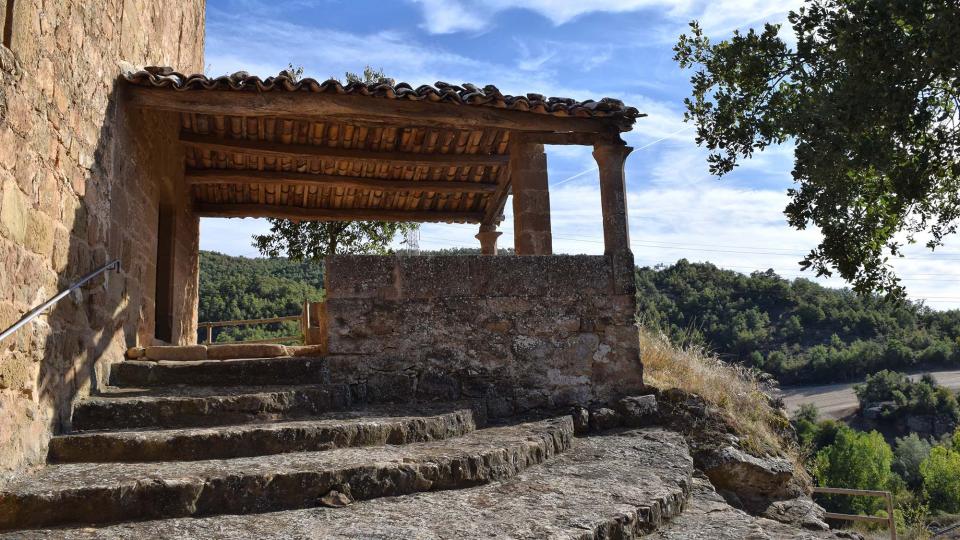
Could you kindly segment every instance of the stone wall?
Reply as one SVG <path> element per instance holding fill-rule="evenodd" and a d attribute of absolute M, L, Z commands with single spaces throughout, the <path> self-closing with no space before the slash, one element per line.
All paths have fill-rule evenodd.
<path fill-rule="evenodd" d="M 327 259 L 327 307 L 331 376 L 372 393 L 445 399 L 486 398 L 491 416 L 506 415 L 532 409 L 605 401 L 642 388 L 642 368 L 639 357 L 632 260 L 599 256 L 445 256 L 411 257 L 335 256 Z"/>
<path fill-rule="evenodd" d="M 57 307 L 0 344 L 0 476 L 44 460 L 49 435 L 69 425 L 69 403 L 96 383 L 98 364 L 118 358 L 125 346 L 152 341 L 159 202 L 182 200 L 182 160 L 176 153 L 177 118 L 126 110 L 117 80 L 121 63 L 172 65 L 188 71 L 203 71 L 204 0 L 112 0 L 93 2 L 82 0 L 15 0 L 9 48 L 0 45 L 0 329 L 5 329 L 30 309 L 99 265 L 119 256 L 124 270 L 83 290 L 81 302 L 66 298 Z M 174 217 L 174 279 L 179 281 L 172 307 L 184 316 L 173 332 L 173 341 L 185 342 L 194 339 L 197 219 L 182 209 Z"/>

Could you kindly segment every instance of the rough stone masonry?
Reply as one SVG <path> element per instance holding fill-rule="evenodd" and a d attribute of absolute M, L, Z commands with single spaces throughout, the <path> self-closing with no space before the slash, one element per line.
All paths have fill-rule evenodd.
<path fill-rule="evenodd" d="M 434 256 L 412 257 L 333 256 L 327 260 L 327 313 L 331 375 L 337 382 L 366 383 L 367 391 L 438 399 L 485 398 L 491 416 L 504 416 L 532 409 L 602 402 L 642 389 L 642 370 L 635 317 L 635 289 L 631 259 L 622 256 Z"/>
<path fill-rule="evenodd" d="M 178 120 L 175 116 L 126 110 L 118 81 L 121 61 L 139 64 L 167 63 L 198 72 L 203 69 L 204 0 L 113 0 L 92 2 L 84 0 L 3 0 L 0 7 L 12 16 L 0 21 L 6 38 L 0 48 L 0 328 L 7 328 L 29 310 L 91 270 L 119 256 L 124 272 L 85 290 L 83 302 L 66 301 L 0 344 L 0 474 L 42 462 L 51 433 L 66 428 L 72 398 L 87 393 L 103 363 L 121 359 L 123 350 L 138 341 L 150 345 L 153 329 L 158 219 L 161 205 L 173 206 L 182 193 L 182 167 L 176 167 Z M 196 220 L 185 208 L 172 216 L 167 235 L 174 263 L 170 277 L 177 285 L 173 301 L 188 313 L 196 313 Z M 182 320 L 171 331 L 173 343 L 193 339 L 196 316 Z"/>

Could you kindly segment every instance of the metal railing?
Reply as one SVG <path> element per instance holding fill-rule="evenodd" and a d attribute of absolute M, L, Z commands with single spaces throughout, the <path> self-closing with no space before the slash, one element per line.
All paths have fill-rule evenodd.
<path fill-rule="evenodd" d="M 873 516 L 827 512 L 824 514 L 827 519 L 868 522 L 873 523 L 884 523 L 888 526 L 892 540 L 897 540 L 895 520 L 893 508 L 893 501 L 891 492 L 885 491 L 822 487 L 813 487 L 813 493 L 880 497 L 885 499 L 887 511 L 887 517 Z"/>
<path fill-rule="evenodd" d="M 78 281 L 62 291 L 52 298 L 25 314 L 22 318 L 9 328 L 0 333 L 0 341 L 5 339 L 65 297 L 94 278 L 110 269 L 114 269 L 119 273 L 121 268 L 119 259 L 114 259 L 98 269 L 91 272 L 84 276 Z"/>

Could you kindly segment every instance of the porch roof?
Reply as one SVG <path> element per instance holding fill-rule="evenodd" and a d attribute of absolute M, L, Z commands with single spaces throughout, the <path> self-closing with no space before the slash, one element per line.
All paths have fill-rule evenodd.
<path fill-rule="evenodd" d="M 341 84 L 335 80 L 294 79 L 286 72 L 264 79 L 242 72 L 218 78 L 181 74 L 168 67 L 150 67 L 124 74 L 132 106 L 179 113 L 181 124 L 180 140 L 185 149 L 185 179 L 190 186 L 195 213 L 210 217 L 274 217 L 308 220 L 382 220 L 393 221 L 499 223 L 511 187 L 509 168 L 511 141 L 546 144 L 594 144 L 598 142 L 620 143 L 619 132 L 627 131 L 642 114 L 616 99 L 580 101 L 536 95 L 508 96 L 493 87 L 456 86 L 443 83 L 415 88 L 407 84 Z"/>

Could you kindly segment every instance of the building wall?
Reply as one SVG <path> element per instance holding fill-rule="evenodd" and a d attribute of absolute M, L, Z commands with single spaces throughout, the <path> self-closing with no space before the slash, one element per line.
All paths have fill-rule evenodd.
<path fill-rule="evenodd" d="M 536 408 L 601 402 L 642 388 L 642 373 L 635 316 L 635 289 L 632 260 L 599 256 L 446 256 L 410 257 L 336 256 L 327 258 L 327 318 L 331 374 L 337 380 L 353 383 L 376 398 L 408 397 L 452 399 L 485 397 L 492 416 L 506 415 Z"/>
<path fill-rule="evenodd" d="M 159 201 L 182 201 L 182 159 L 175 143 L 179 123 L 175 117 L 131 111 L 123 106 L 123 88 L 116 83 L 123 61 L 136 65 L 173 65 L 184 71 L 203 71 L 204 0 L 57 0 L 5 0 L 4 8 L 13 3 L 9 47 L 0 46 L 0 329 L 5 329 L 33 307 L 93 269 L 118 256 L 124 271 L 85 289 L 79 302 L 69 299 L 0 344 L 0 477 L 43 460 L 49 435 L 69 426 L 70 401 L 89 392 L 103 363 L 118 359 L 126 346 L 152 341 Z M 172 303 L 180 318 L 173 331 L 173 341 L 188 342 L 195 337 L 197 220 L 181 205 L 174 218 L 176 295 Z"/>

